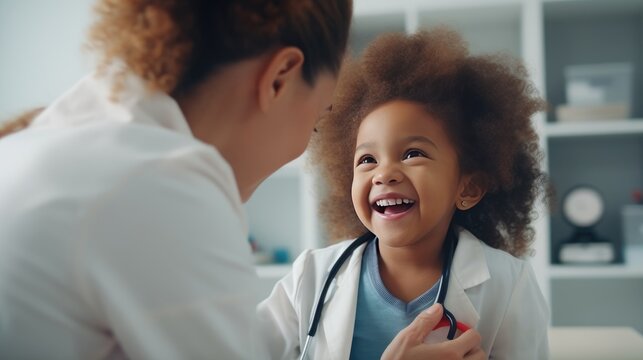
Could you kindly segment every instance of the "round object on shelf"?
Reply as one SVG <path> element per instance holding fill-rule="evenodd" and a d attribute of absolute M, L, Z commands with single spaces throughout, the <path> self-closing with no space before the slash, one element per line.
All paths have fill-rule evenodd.
<path fill-rule="evenodd" d="M 562 213 L 566 220 L 573 226 L 581 228 L 586 228 L 594 226 L 603 216 L 605 209 L 603 198 L 598 190 L 590 186 L 584 185 L 579 185 L 568 191 L 563 198 L 562 207 Z"/>

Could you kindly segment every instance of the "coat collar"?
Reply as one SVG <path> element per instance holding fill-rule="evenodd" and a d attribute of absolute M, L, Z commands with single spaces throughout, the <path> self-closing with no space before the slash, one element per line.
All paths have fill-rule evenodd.
<path fill-rule="evenodd" d="M 450 279 L 444 306 L 453 313 L 457 320 L 466 324 L 471 327 L 475 327 L 480 319 L 479 314 L 470 300 L 465 291 L 481 284 L 491 278 L 485 255 L 484 246 L 481 241 L 468 231 L 463 229 L 459 229 L 458 245 L 455 252 L 452 267 L 452 275 Z"/>
<path fill-rule="evenodd" d="M 353 334 L 362 257 L 366 246 L 365 244 L 357 248 L 346 264 L 338 273 L 336 281 L 330 294 L 327 298 L 322 321 L 323 336 L 326 342 L 325 346 L 328 350 L 329 358 L 339 360 L 349 358 Z M 455 316 L 457 320 L 472 327 L 476 326 L 480 318 L 478 313 L 465 291 L 483 283 L 490 278 L 483 245 L 476 237 L 466 230 L 458 229 L 459 239 L 454 257 L 445 305 Z"/>
<path fill-rule="evenodd" d="M 34 122 L 33 126 L 44 127 L 58 127 L 75 126 L 95 122 L 104 122 L 137 123 L 161 127 L 187 135 L 193 136 L 186 120 L 176 101 L 166 93 L 150 90 L 145 84 L 142 79 L 132 74 L 128 74 L 120 78 L 110 74 L 98 74 L 94 73 L 83 78 L 68 91 L 50 105 L 45 110 Z M 115 96 L 113 90 L 116 78 L 123 85 Z"/>

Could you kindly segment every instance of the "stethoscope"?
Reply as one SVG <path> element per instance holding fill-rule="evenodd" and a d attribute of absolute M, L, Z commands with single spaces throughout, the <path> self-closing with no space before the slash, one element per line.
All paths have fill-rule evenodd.
<path fill-rule="evenodd" d="M 300 358 L 300 360 L 304 359 L 308 350 L 310 342 L 315 335 L 319 325 L 326 296 L 332 282 L 339 270 L 345 262 L 359 246 L 377 238 L 371 232 L 367 232 L 352 242 L 342 253 L 333 265 L 330 270 L 325 281 L 315 307 L 311 322 Z M 446 242 L 447 249 L 444 253 L 444 259 L 442 271 L 438 287 L 438 295 L 435 302 L 441 304 L 443 308 L 444 318 L 435 328 L 448 325 L 449 329 L 447 335 L 447 340 L 452 340 L 455 336 L 457 329 L 464 330 L 453 314 L 444 306 L 444 301 L 446 297 L 453 258 L 457 244 L 457 237 L 451 227 L 447 233 Z"/>

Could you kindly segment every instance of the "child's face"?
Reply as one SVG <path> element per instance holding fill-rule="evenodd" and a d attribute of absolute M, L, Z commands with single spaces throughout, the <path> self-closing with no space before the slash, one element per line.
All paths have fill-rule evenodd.
<path fill-rule="evenodd" d="M 382 105 L 364 118 L 358 130 L 354 160 L 354 176 L 352 186 L 352 198 L 355 209 L 362 223 L 386 244 L 394 247 L 411 245 L 420 241 L 432 239 L 439 241 L 443 239 L 455 209 L 463 182 L 460 172 L 456 150 L 440 121 L 425 111 L 421 105 L 407 101 L 395 100 Z"/>

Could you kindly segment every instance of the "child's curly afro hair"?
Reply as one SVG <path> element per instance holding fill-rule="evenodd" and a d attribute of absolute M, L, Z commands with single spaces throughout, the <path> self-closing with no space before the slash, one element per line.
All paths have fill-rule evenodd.
<path fill-rule="evenodd" d="M 318 167 L 323 186 L 321 213 L 331 240 L 354 238 L 366 230 L 357 217 L 351 201 L 351 187 L 356 136 L 361 121 L 376 108 L 392 100 L 406 100 L 423 104 L 427 111 L 443 122 L 458 151 L 461 170 L 466 173 L 479 174 L 488 192 L 475 207 L 466 211 L 457 210 L 452 222 L 467 229 L 490 246 L 504 250 L 516 256 L 523 255 L 528 250 L 534 234 L 530 224 L 534 216 L 534 203 L 547 187 L 547 180 L 540 168 L 541 155 L 538 144 L 538 137 L 532 125 L 531 116 L 544 108 L 544 102 L 538 97 L 525 69 L 520 62 L 503 55 L 473 56 L 468 53 L 467 45 L 457 33 L 444 26 L 412 35 L 396 34 L 384 35 L 373 42 L 359 60 L 347 64 L 342 71 L 332 109 L 318 124 L 309 149 L 310 159 Z"/>

